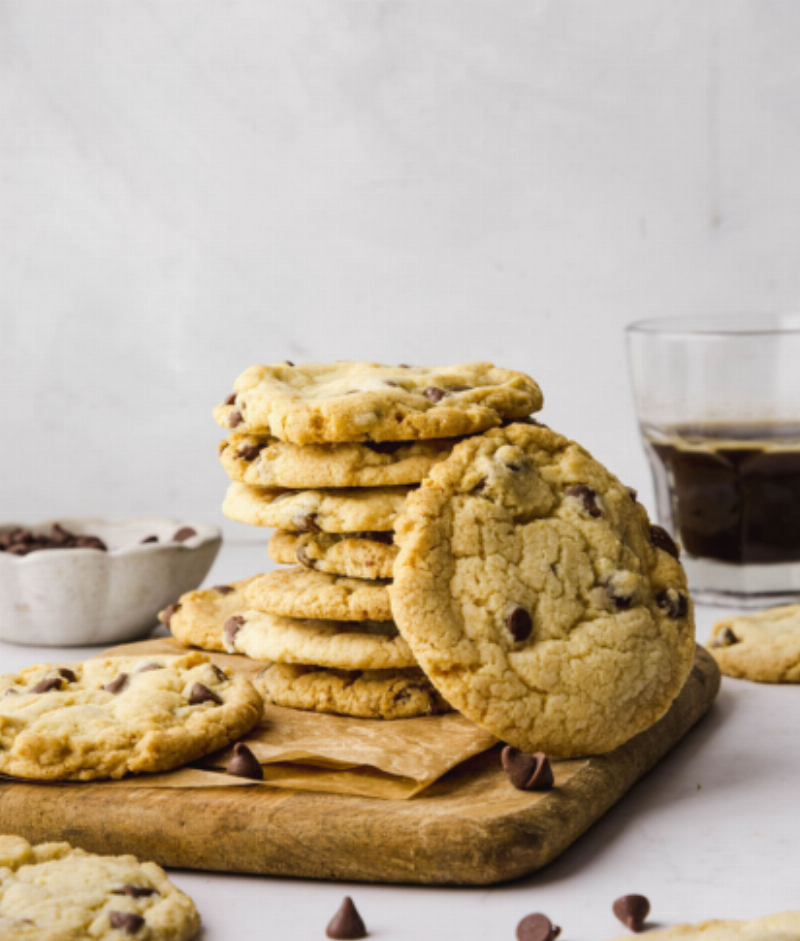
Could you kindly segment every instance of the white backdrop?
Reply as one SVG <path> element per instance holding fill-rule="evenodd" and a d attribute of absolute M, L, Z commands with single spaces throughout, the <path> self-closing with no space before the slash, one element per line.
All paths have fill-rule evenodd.
<path fill-rule="evenodd" d="M 209 413 L 240 371 L 256 361 L 351 359 L 428 363 L 484 358 L 529 371 L 546 391 L 545 421 L 580 440 L 649 501 L 649 476 L 637 437 L 625 364 L 622 325 L 641 317 L 798 307 L 800 281 L 800 4 L 793 1 L 566 0 L 0 0 L 0 517 L 30 522 L 47 516 L 165 514 L 220 522 L 225 479 L 215 457 L 220 433 Z M 258 538 L 258 532 L 228 523 L 230 538 Z"/>

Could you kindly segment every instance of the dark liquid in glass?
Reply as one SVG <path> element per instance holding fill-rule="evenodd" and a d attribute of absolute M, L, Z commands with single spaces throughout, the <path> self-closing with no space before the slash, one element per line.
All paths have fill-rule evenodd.
<path fill-rule="evenodd" d="M 790 425 L 696 425 L 652 432 L 643 428 L 648 454 L 655 478 L 660 512 L 663 518 L 671 521 L 673 530 L 691 556 L 731 563 L 784 563 L 800 561 L 800 427 L 799 423 Z"/>

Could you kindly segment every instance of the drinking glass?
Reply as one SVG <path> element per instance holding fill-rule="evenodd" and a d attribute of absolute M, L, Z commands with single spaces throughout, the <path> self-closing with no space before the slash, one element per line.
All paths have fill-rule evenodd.
<path fill-rule="evenodd" d="M 800 600 L 800 314 L 715 318 L 685 318 L 644 321 L 629 325 L 626 332 L 634 394 L 641 433 L 653 474 L 659 520 L 679 541 L 691 591 L 697 600 L 754 608 Z"/>

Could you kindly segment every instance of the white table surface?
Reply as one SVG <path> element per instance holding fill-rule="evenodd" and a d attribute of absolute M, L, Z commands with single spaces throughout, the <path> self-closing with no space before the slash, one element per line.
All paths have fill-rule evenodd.
<path fill-rule="evenodd" d="M 560 941 L 602 941 L 626 933 L 611 913 L 611 902 L 621 894 L 642 893 L 651 898 L 653 922 L 663 926 L 710 917 L 746 918 L 800 906 L 800 687 L 762 686 L 725 678 L 719 698 L 703 721 L 612 810 L 547 869 L 512 884 L 493 888 L 450 889 L 312 882 L 300 880 L 171 871 L 174 882 L 193 897 L 203 918 L 202 941 L 318 941 L 325 938 L 325 926 L 346 893 L 352 895 L 373 938 L 413 941 L 512 941 L 518 921 L 529 912 L 543 911 L 564 929 Z M 206 583 L 219 584 L 267 569 L 265 545 L 225 546 Z M 99 652 L 99 648 L 44 649 L 0 643 L 0 671 L 7 672 L 47 659 L 76 659 Z M 703 641 L 723 609 L 699 608 L 698 637 Z"/>

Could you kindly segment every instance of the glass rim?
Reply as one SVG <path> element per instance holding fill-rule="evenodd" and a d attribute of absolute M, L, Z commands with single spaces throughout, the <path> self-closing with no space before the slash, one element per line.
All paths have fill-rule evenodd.
<path fill-rule="evenodd" d="M 625 330 L 626 334 L 637 334 L 657 336 L 690 337 L 723 337 L 785 335 L 800 334 L 800 312 L 773 314 L 743 314 L 719 316 L 697 317 L 658 318 L 636 321 L 626 325 Z"/>

